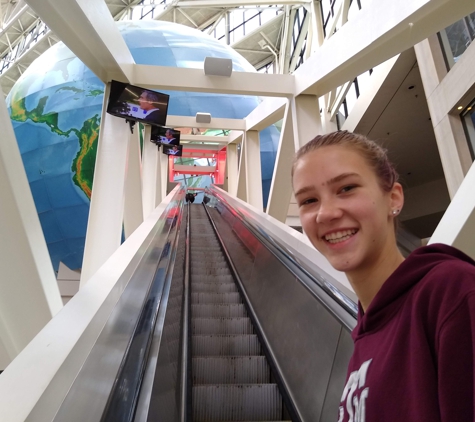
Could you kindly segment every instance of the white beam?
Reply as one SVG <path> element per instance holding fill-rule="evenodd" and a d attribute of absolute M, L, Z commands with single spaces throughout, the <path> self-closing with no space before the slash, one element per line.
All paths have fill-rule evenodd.
<path fill-rule="evenodd" d="M 227 146 L 226 163 L 226 178 L 224 186 L 225 186 L 230 195 L 235 196 L 237 195 L 238 177 L 238 163 L 237 148 L 237 144 L 230 144 Z"/>
<path fill-rule="evenodd" d="M 195 135 L 189 134 L 183 135 L 183 133 L 180 137 L 180 141 L 181 143 L 192 142 L 203 142 L 207 143 L 210 142 L 222 144 L 228 144 L 229 142 L 229 137 L 227 136 L 217 136 Z"/>
<path fill-rule="evenodd" d="M 245 130 L 245 121 L 241 119 L 215 118 L 213 116 L 210 123 L 197 123 L 195 117 L 185 116 L 167 115 L 166 126 L 177 128 L 184 127 L 194 127 L 214 129 L 239 130 Z M 202 112 L 207 112 L 203 108 Z"/>
<path fill-rule="evenodd" d="M 0 341 L 8 356 L 0 356 L 0 361 L 8 362 L 18 354 L 62 307 L 62 303 L 46 244 L 17 143 L 5 102 L 0 101 L 0 126 L 2 130 L 2 138 L 0 144 L 0 272 Z"/>
<path fill-rule="evenodd" d="M 263 211 L 262 181 L 260 147 L 259 131 L 247 131 L 244 140 L 245 146 L 244 153 L 246 181 L 247 202 L 258 210 Z"/>
<path fill-rule="evenodd" d="M 93 186 L 87 230 L 86 234 L 85 247 L 81 277 L 81 286 L 83 286 L 119 247 L 121 243 L 123 218 L 124 200 L 125 172 L 126 166 L 129 128 L 123 119 L 106 113 L 106 103 L 110 90 L 110 83 L 105 87 L 104 100 L 98 143 Z"/>
<path fill-rule="evenodd" d="M 268 214 L 282 222 L 286 221 L 292 189 L 290 176 L 292 164 L 292 160 L 295 153 L 294 132 L 291 105 L 287 104 L 285 111 L 276 159 L 266 212 Z"/>
<path fill-rule="evenodd" d="M 181 1 L 176 5 L 181 8 L 202 8 L 209 7 L 207 8 L 218 7 L 225 7 L 227 8 L 245 6 L 269 6 L 269 0 L 241 0 L 237 1 L 215 0 L 195 0 L 191 1 Z M 283 5 L 304 5 L 310 3 L 311 0 L 280 0 L 276 2 L 271 3 L 278 6 Z"/>
<path fill-rule="evenodd" d="M 391 0 L 380 0 L 371 3 L 371 7 L 362 8 L 356 15 L 328 40 L 301 66 L 295 71 L 296 81 L 296 95 L 302 93 L 311 93 L 321 96 L 374 66 L 413 46 L 424 39 L 474 11 L 475 4 L 469 1 L 451 0 L 416 0 L 405 2 L 395 2 Z"/>
<path fill-rule="evenodd" d="M 41 18 L 91 71 L 95 73 L 103 82 L 108 82 L 111 78 L 130 82 L 132 73 L 132 66 L 135 62 L 116 25 L 104 0 L 91 1 L 85 0 L 63 0 L 59 1 L 49 0 L 27 0 L 28 4 Z"/>
<path fill-rule="evenodd" d="M 142 177 L 142 190 L 143 212 L 144 221 L 152 213 L 155 208 L 160 191 L 157 181 L 159 155 L 161 152 L 156 145 L 150 142 L 151 129 L 151 125 L 145 125 L 143 139 L 144 137 L 144 144 L 142 158 L 142 170 L 143 168 Z"/>
<path fill-rule="evenodd" d="M 473 234 L 475 231 L 475 195 L 473 194 L 475 187 L 475 165 L 473 165 L 457 191 L 430 240 L 429 244 L 438 243 L 442 243 L 454 246 L 473 258 L 475 258 L 475 237 Z"/>
<path fill-rule="evenodd" d="M 285 107 L 288 102 L 287 98 L 267 98 L 246 117 L 246 126 L 247 130 L 262 130 L 282 119 L 285 111 Z"/>
<path fill-rule="evenodd" d="M 140 142 L 140 137 L 138 125 L 137 124 L 133 133 L 129 133 L 128 146 L 128 156 L 126 169 L 125 190 L 124 213 L 124 234 L 126 239 L 141 225 L 144 220 L 143 216 L 142 181 L 142 176 Z"/>
<path fill-rule="evenodd" d="M 235 144 L 242 142 L 242 140 L 244 132 L 242 131 L 237 130 L 233 130 L 229 132 L 229 143 L 237 143 Z"/>
<path fill-rule="evenodd" d="M 180 91 L 205 92 L 247 95 L 276 96 L 280 97 L 285 96 L 292 96 L 294 92 L 294 75 L 265 74 L 254 72 L 233 72 L 231 77 L 209 76 L 205 75 L 203 69 L 195 69 L 160 66 L 144 65 L 135 65 L 133 68 L 133 83 L 144 88 Z"/>

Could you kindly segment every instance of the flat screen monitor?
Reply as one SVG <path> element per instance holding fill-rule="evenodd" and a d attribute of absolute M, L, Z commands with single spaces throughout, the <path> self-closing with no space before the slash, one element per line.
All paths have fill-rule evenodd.
<path fill-rule="evenodd" d="M 113 80 L 111 83 L 111 87 L 107 109 L 109 114 L 132 121 L 138 121 L 146 124 L 164 126 L 166 121 L 169 99 L 169 95 Z"/>
<path fill-rule="evenodd" d="M 164 154 L 173 156 L 180 157 L 182 156 L 182 152 L 183 146 L 181 145 L 171 145 L 163 144 L 162 147 L 163 148 L 162 151 Z"/>
<path fill-rule="evenodd" d="M 165 144 L 180 145 L 180 131 L 171 128 L 165 127 L 153 126 L 151 132 L 151 142 L 152 142 L 158 145 Z"/>

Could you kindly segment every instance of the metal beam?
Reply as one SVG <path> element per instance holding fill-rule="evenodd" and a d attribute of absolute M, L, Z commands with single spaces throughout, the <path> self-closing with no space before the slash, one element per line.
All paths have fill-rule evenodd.
<path fill-rule="evenodd" d="M 183 8 L 188 8 L 223 7 L 228 8 L 232 7 L 249 6 L 269 6 L 269 0 L 243 0 L 237 1 L 215 0 L 194 0 L 192 1 L 181 1 L 178 3 L 178 7 Z M 280 6 L 281 5 L 304 5 L 308 4 L 313 0 L 280 0 L 276 2 L 272 2 L 272 5 Z"/>
<path fill-rule="evenodd" d="M 371 4 L 371 7 L 361 9 L 357 15 L 340 29 L 328 40 L 304 63 L 295 71 L 296 81 L 296 95 L 305 93 L 321 96 L 367 70 L 385 61 L 471 13 L 475 10 L 475 4 L 469 1 L 449 0 L 414 0 L 410 2 L 395 2 L 391 0 L 381 0 Z M 383 16 L 391 16 L 390 24 L 387 20 L 376 18 Z M 366 30 L 371 27 L 371 31 Z"/>
<path fill-rule="evenodd" d="M 266 74 L 247 72 L 234 72 L 230 78 L 215 76 L 206 76 L 203 70 L 199 69 L 190 69 L 160 66 L 142 65 L 134 65 L 133 83 L 142 87 L 166 90 L 222 93 L 248 95 L 258 95 L 274 97 L 292 96 L 294 92 L 294 79 L 293 75 L 288 75 Z"/>
<path fill-rule="evenodd" d="M 105 2 L 101 0 L 93 2 L 86 0 L 63 0 L 59 2 L 52 0 L 27 0 L 28 4 L 74 53 L 91 70 L 104 82 L 114 79 L 129 81 L 132 73 L 133 58 L 118 29 Z"/>

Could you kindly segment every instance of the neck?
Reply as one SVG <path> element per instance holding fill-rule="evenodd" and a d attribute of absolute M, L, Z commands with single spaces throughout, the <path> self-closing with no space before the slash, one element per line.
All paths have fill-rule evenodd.
<path fill-rule="evenodd" d="M 384 283 L 389 277 L 405 259 L 395 245 L 391 254 L 381 254 L 377 260 L 366 267 L 346 274 L 360 302 L 362 307 L 365 312 L 374 298 L 381 288 Z"/>

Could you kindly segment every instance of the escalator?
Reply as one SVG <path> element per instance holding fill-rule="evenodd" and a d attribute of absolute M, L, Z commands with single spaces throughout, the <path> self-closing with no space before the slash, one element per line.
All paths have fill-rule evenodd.
<path fill-rule="evenodd" d="M 284 421 L 283 408 L 283 401 L 276 383 L 272 382 L 271 371 L 248 314 L 221 246 L 204 207 L 200 205 L 190 205 L 191 269 L 191 323 L 192 339 L 191 343 L 192 401 L 192 417 L 194 422 L 215 421 Z"/>
<path fill-rule="evenodd" d="M 87 327 L 25 420 L 29 422 L 151 422 L 266 421 L 323 422 L 336 419 L 348 361 L 353 347 L 350 332 L 355 323 L 355 305 L 335 281 L 291 245 L 293 232 L 284 227 L 290 237 L 285 238 L 276 227 L 265 228 L 265 219 L 213 186 L 208 204 L 184 205 L 184 191 L 177 189 L 173 198 L 143 235 L 142 243 L 110 290 L 96 289 L 105 299 L 93 314 Z M 75 299 L 77 304 L 88 306 L 96 293 L 93 288 L 79 292 Z"/>

